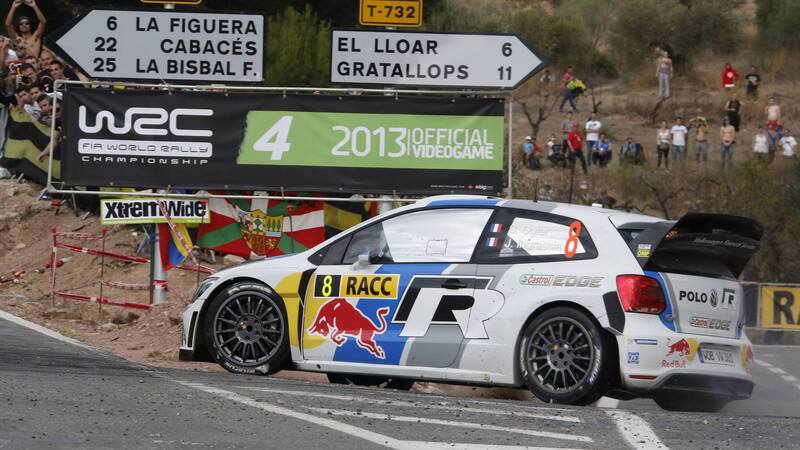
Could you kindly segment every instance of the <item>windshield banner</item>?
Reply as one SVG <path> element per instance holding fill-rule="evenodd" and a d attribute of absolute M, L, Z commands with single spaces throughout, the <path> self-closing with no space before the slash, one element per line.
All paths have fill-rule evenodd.
<path fill-rule="evenodd" d="M 68 185 L 155 188 L 273 190 L 420 194 L 439 193 L 496 193 L 502 191 L 504 120 L 502 99 L 299 95 L 284 96 L 280 94 L 71 89 L 66 92 L 64 120 L 66 136 L 62 153 L 62 178 Z"/>

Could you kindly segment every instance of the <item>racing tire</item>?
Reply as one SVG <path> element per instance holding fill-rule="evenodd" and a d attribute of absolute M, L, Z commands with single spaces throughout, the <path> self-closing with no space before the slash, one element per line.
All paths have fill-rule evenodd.
<path fill-rule="evenodd" d="M 404 390 L 410 390 L 414 383 L 414 380 L 398 378 L 392 378 L 376 376 L 350 374 L 328 373 L 327 377 L 330 383 L 335 384 L 341 384 L 371 387 L 380 387 L 389 389 Z"/>
<path fill-rule="evenodd" d="M 230 372 L 257 375 L 267 375 L 282 370 L 286 365 L 290 355 L 286 311 L 282 301 L 274 291 L 261 284 L 250 282 L 240 282 L 227 287 L 213 298 L 204 317 L 204 337 L 209 352 L 213 360 Z"/>
<path fill-rule="evenodd" d="M 610 389 L 615 366 L 617 362 L 614 340 L 592 319 L 577 309 L 566 307 L 557 307 L 545 311 L 535 317 L 524 329 L 519 348 L 519 363 L 522 377 L 528 388 L 536 397 L 545 402 L 575 405 L 585 405 L 595 402 Z"/>
<path fill-rule="evenodd" d="M 731 401 L 723 397 L 705 394 L 684 394 L 677 393 L 665 395 L 657 396 L 653 398 L 656 404 L 663 409 L 668 411 L 683 412 L 696 412 L 715 413 L 720 411 Z"/>

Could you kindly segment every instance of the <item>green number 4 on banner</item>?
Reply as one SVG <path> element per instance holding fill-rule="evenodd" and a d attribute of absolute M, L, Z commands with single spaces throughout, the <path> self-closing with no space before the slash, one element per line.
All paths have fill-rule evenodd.
<path fill-rule="evenodd" d="M 281 160 L 284 153 L 290 150 L 291 145 L 288 141 L 288 137 L 293 119 L 293 116 L 287 115 L 282 117 L 253 144 L 253 149 L 258 152 L 269 152 L 271 155 L 270 160 Z"/>

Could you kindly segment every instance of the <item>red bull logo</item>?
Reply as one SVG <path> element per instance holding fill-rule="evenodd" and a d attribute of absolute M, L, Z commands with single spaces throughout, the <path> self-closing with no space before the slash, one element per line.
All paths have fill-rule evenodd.
<path fill-rule="evenodd" d="M 389 311 L 389 307 L 384 307 L 377 310 L 377 316 L 380 325 L 376 326 L 368 317 L 343 298 L 335 298 L 321 306 L 312 324 L 307 330 L 309 334 L 323 336 L 334 342 L 338 347 L 346 343 L 349 336 L 355 338 L 358 346 L 366 350 L 378 359 L 385 359 L 384 349 L 375 342 L 375 335 L 382 334 L 386 329 L 387 324 L 385 317 Z"/>
<path fill-rule="evenodd" d="M 668 341 L 668 348 L 669 350 L 666 356 L 677 354 L 683 356 L 690 356 L 691 352 L 691 347 L 688 341 L 684 339 L 679 340 L 673 344 L 669 344 L 669 338 Z"/>

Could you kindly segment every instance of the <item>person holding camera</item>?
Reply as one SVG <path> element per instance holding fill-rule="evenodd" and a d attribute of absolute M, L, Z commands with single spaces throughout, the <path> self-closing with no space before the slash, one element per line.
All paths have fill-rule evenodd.
<path fill-rule="evenodd" d="M 38 57 L 40 53 L 42 45 L 42 39 L 47 21 L 46 18 L 38 6 L 35 0 L 14 0 L 6 19 L 6 27 L 8 35 L 12 38 L 19 38 L 27 49 L 27 54 Z M 31 8 L 37 16 L 38 24 L 34 32 L 31 19 L 26 16 L 21 16 L 16 19 L 16 25 L 14 17 L 18 8 L 24 4 Z"/>

